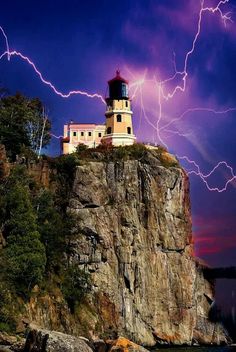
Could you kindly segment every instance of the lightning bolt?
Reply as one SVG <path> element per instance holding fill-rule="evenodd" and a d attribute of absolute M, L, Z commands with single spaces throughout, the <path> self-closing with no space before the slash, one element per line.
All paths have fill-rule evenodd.
<path fill-rule="evenodd" d="M 167 149 L 168 147 L 161 134 L 175 134 L 182 137 L 186 137 L 187 133 L 181 133 L 180 131 L 168 128 L 172 124 L 182 119 L 191 112 L 198 111 L 205 111 L 211 113 L 222 115 L 236 110 L 236 108 L 230 108 L 220 111 L 209 108 L 204 108 L 198 107 L 194 108 L 190 108 L 184 112 L 178 117 L 173 119 L 166 124 L 160 127 L 160 125 L 163 119 L 163 101 L 168 101 L 174 97 L 178 91 L 185 93 L 188 75 L 188 67 L 189 61 L 195 50 L 197 42 L 200 36 L 202 29 L 202 23 L 203 15 L 208 12 L 214 14 L 218 13 L 225 26 L 232 21 L 230 12 L 224 13 L 221 8 L 224 5 L 230 2 L 230 0 L 222 0 L 214 7 L 205 6 L 205 0 L 201 0 L 196 33 L 194 37 L 190 48 L 187 52 L 185 56 L 182 70 L 177 70 L 174 53 L 174 74 L 170 77 L 163 80 L 159 80 L 155 77 L 148 81 L 146 77 L 148 71 L 146 70 L 142 78 L 135 80 L 130 85 L 131 90 L 133 89 L 132 99 L 140 98 L 140 116 L 139 131 L 141 127 L 141 119 L 144 118 L 147 122 L 156 132 L 156 139 L 160 141 Z M 235 181 L 236 176 L 235 176 L 233 168 L 224 161 L 220 161 L 208 174 L 204 174 L 197 163 L 186 156 L 178 156 L 179 159 L 188 163 L 196 169 L 188 172 L 190 175 L 193 174 L 201 178 L 209 191 L 216 191 L 220 193 L 226 190 L 229 184 Z M 81 95 L 90 98 L 98 98 L 105 104 L 103 96 L 97 93 L 91 94 L 82 90 L 74 90 L 64 93 L 57 89 L 53 83 L 46 79 L 31 59 L 20 52 L 14 50 L 10 50 L 8 38 L 4 29 L 0 26 L 0 30 L 4 38 L 6 46 L 6 50 L 0 55 L 0 60 L 7 56 L 8 62 L 13 57 L 17 57 L 30 65 L 41 81 L 43 83 L 51 88 L 54 93 L 63 98 L 68 98 L 74 95 Z M 145 107 L 143 96 L 143 86 L 147 81 L 152 82 L 156 86 L 157 100 L 157 116 L 156 123 L 153 123 L 149 117 Z M 216 187 L 211 187 L 208 182 L 209 177 L 215 173 L 221 166 L 223 166 L 230 171 L 231 177 L 226 182 L 224 186 L 220 188 Z M 179 76 L 181 80 L 181 84 L 177 84 L 172 90 L 166 93 L 166 84 L 174 81 Z M 55 138 L 59 139 L 63 137 L 50 134 Z"/>
<path fill-rule="evenodd" d="M 201 33 L 201 28 L 203 15 L 205 12 L 216 13 L 218 12 L 225 26 L 227 26 L 226 25 L 228 21 L 233 22 L 230 15 L 230 11 L 224 15 L 220 7 L 220 6 L 230 2 L 229 1 L 231 0 L 223 0 L 218 3 L 216 7 L 204 7 L 205 0 L 201 0 L 201 6 L 198 19 L 197 31 L 193 40 L 191 48 L 187 53 L 184 60 L 184 67 L 182 71 L 177 71 L 176 68 L 176 64 L 175 67 L 175 72 L 173 76 L 165 80 L 158 83 L 158 84 L 162 86 L 176 78 L 178 75 L 183 76 L 182 81 L 183 81 L 182 85 L 177 85 L 172 92 L 173 93 L 167 93 L 167 95 L 164 94 L 164 90 L 162 88 L 162 93 L 163 97 L 167 100 L 171 98 L 173 98 L 177 91 L 179 91 L 184 92 L 186 88 L 186 84 L 188 75 L 187 68 L 188 70 L 188 63 L 190 58 L 194 52 L 195 50 L 196 44 Z"/>
<path fill-rule="evenodd" d="M 1 31 L 3 36 L 5 40 L 6 46 L 6 50 L 8 54 L 10 51 L 9 47 L 8 38 L 3 28 L 0 26 L 0 31 Z M 11 55 L 7 54 L 8 61 L 10 61 L 10 56 Z"/>
<path fill-rule="evenodd" d="M 65 94 L 60 91 L 49 81 L 44 78 L 43 75 L 36 66 L 35 64 L 30 58 L 15 50 L 11 51 L 9 48 L 9 42 L 6 33 L 2 27 L 0 27 L 0 31 L 1 31 L 5 39 L 6 45 L 6 51 L 0 55 L 0 60 L 7 56 L 9 62 L 12 56 L 13 58 L 14 56 L 18 57 L 29 64 L 31 66 L 42 82 L 43 83 L 48 86 L 52 89 L 54 93 L 63 98 L 68 98 L 74 95 L 80 95 L 85 96 L 89 98 L 97 98 L 101 100 L 105 105 L 106 103 L 103 97 L 103 96 L 97 93 L 91 94 L 85 91 L 79 90 L 72 90 Z"/>
<path fill-rule="evenodd" d="M 208 112 L 212 113 L 216 115 L 224 115 L 228 113 L 236 111 L 236 107 L 229 108 L 222 110 L 215 110 L 211 108 L 200 107 L 196 107 L 194 108 L 190 108 L 185 111 L 178 117 L 173 119 L 165 125 L 160 128 L 160 132 L 162 130 L 164 130 L 172 124 L 182 119 L 187 115 L 192 112 Z"/>
<path fill-rule="evenodd" d="M 49 134 L 54 138 L 59 139 L 61 139 L 65 136 L 59 135 L 58 136 L 52 133 Z"/>
<path fill-rule="evenodd" d="M 143 99 L 143 85 L 147 82 L 145 73 L 144 77 L 133 82 L 131 88 L 135 87 L 134 96 L 135 98 L 139 92 L 140 97 L 141 115 L 152 128 L 156 131 L 157 139 L 168 149 L 168 144 L 163 139 L 161 133 L 175 134 L 181 137 L 186 137 L 188 134 L 176 130 L 166 128 L 182 119 L 191 112 L 203 112 L 203 111 L 220 115 L 224 115 L 230 112 L 236 111 L 236 107 L 229 108 L 222 110 L 217 110 L 210 108 L 201 107 L 189 108 L 178 117 L 172 119 L 167 123 L 161 127 L 160 126 L 163 115 L 163 111 L 162 102 L 172 99 L 176 94 L 179 91 L 183 93 L 186 89 L 188 74 L 188 63 L 195 50 L 197 42 L 200 36 L 202 29 L 202 21 L 204 13 L 208 12 L 213 14 L 218 13 L 226 27 L 227 22 L 233 22 L 230 15 L 231 15 L 230 11 L 224 14 L 221 9 L 221 6 L 227 4 L 231 0 L 225 0 L 219 1 L 215 7 L 205 7 L 205 1 L 201 0 L 200 3 L 201 4 L 198 18 L 197 29 L 195 36 L 194 36 L 190 50 L 185 54 L 183 69 L 182 71 L 177 70 L 175 58 L 175 52 L 173 61 L 174 65 L 174 74 L 170 77 L 164 80 L 159 80 L 155 77 L 149 81 L 155 85 L 157 92 L 157 97 L 158 107 L 157 111 L 156 126 L 150 119 L 146 111 Z M 197 163 L 186 156 L 178 156 L 178 160 L 183 160 L 196 168 L 195 170 L 188 171 L 188 175 L 196 175 L 203 181 L 209 191 L 215 191 L 221 193 L 227 190 L 228 186 L 236 180 L 236 176 L 232 167 L 225 161 L 221 161 L 216 165 L 212 169 L 208 174 L 204 174 Z M 225 166 L 229 170 L 231 175 L 222 187 L 211 187 L 207 179 L 216 172 L 221 166 Z M 178 77 L 182 77 L 182 84 L 177 84 L 171 92 L 164 93 L 166 84 L 174 81 Z"/>
<path fill-rule="evenodd" d="M 187 161 L 188 163 L 193 165 L 196 169 L 196 170 L 187 171 L 189 175 L 193 174 L 200 177 L 205 184 L 208 190 L 211 191 L 216 191 L 219 193 L 226 191 L 229 184 L 236 180 L 236 176 L 232 167 L 225 161 L 221 161 L 216 165 L 214 167 L 209 173 L 205 174 L 202 173 L 199 166 L 195 161 L 190 159 L 186 156 L 176 156 L 180 159 Z M 211 187 L 207 181 L 207 179 L 215 173 L 217 169 L 222 166 L 225 166 L 230 172 L 231 176 L 226 182 L 224 186 L 222 188 L 216 187 Z"/>

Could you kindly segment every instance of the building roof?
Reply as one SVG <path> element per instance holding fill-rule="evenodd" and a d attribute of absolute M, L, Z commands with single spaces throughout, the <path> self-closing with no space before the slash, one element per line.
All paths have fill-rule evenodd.
<path fill-rule="evenodd" d="M 128 81 L 120 76 L 120 72 L 118 69 L 116 72 L 116 76 L 112 79 L 108 81 L 108 84 L 111 84 L 112 82 L 119 81 L 123 82 L 127 84 L 128 84 Z"/>
<path fill-rule="evenodd" d="M 101 124 L 89 123 L 80 123 L 72 122 L 74 123 L 70 123 L 66 124 L 66 125 L 76 128 L 88 128 L 105 127 L 105 124 Z"/>

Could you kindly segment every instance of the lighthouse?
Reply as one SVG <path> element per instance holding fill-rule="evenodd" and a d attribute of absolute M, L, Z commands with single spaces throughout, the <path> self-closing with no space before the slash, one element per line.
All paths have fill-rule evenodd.
<path fill-rule="evenodd" d="M 106 124 L 105 133 L 102 139 L 102 143 L 109 144 L 116 146 L 120 146 L 131 145 L 135 143 L 136 138 L 133 132 L 132 117 L 133 113 L 131 109 L 131 101 L 129 97 L 128 86 L 128 81 L 121 77 L 119 69 L 116 72 L 116 76 L 108 82 L 109 90 L 109 95 L 106 99 L 107 108 L 105 113 L 106 119 Z"/>

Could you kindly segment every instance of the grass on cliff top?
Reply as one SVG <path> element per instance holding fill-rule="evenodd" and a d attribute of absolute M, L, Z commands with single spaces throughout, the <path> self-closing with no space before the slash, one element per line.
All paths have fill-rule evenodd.
<path fill-rule="evenodd" d="M 180 166 L 177 159 L 173 156 L 167 152 L 165 148 L 161 146 L 156 147 L 155 149 L 151 149 L 147 148 L 144 144 L 140 143 L 136 143 L 130 146 L 123 146 L 115 147 L 111 145 L 100 145 L 95 148 L 89 148 L 85 145 L 81 144 L 79 145 L 74 153 L 67 155 L 63 155 L 57 158 L 52 161 L 56 167 L 59 172 L 68 173 L 66 174 L 73 172 L 76 166 L 88 161 L 113 162 L 132 160 L 138 160 L 144 163 L 148 161 L 150 155 L 155 158 L 159 160 L 160 164 L 165 167 L 178 167 Z"/>

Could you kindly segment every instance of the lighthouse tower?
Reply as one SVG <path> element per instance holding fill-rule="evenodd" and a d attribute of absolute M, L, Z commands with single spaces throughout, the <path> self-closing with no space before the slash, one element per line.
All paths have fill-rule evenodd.
<path fill-rule="evenodd" d="M 132 119 L 131 102 L 129 98 L 128 89 L 128 83 L 125 79 L 120 76 L 120 71 L 116 70 L 116 77 L 109 81 L 108 80 L 109 90 L 109 95 L 106 99 L 107 109 L 105 113 L 106 119 L 106 128 L 105 133 L 102 139 L 102 143 L 111 144 L 117 146 L 131 145 L 135 142 L 136 138 L 133 132 Z"/>

